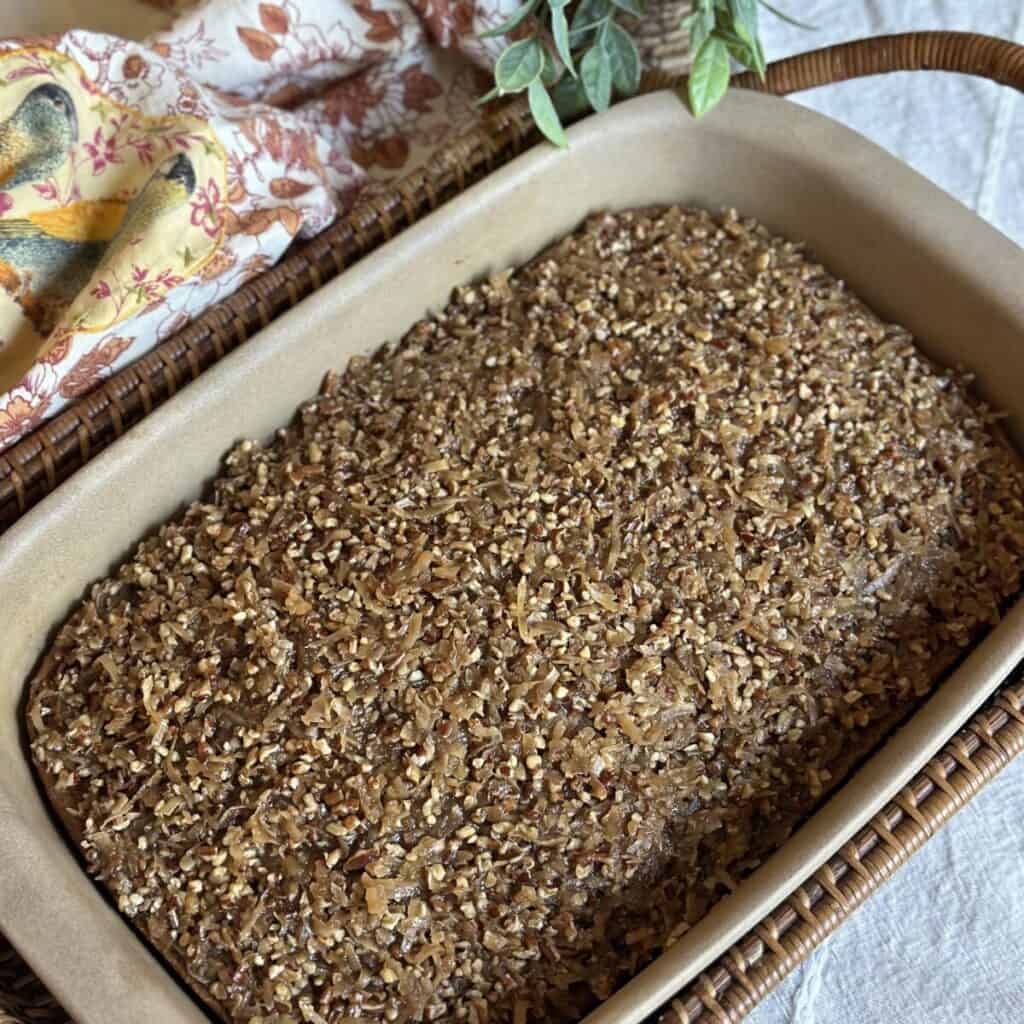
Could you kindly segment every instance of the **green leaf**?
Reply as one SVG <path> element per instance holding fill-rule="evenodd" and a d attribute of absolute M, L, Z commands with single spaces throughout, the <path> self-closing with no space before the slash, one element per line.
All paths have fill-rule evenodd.
<path fill-rule="evenodd" d="M 541 78 L 542 83 L 549 88 L 557 83 L 562 76 L 562 68 L 549 50 L 545 47 L 544 52 L 544 67 L 542 71 Z"/>
<path fill-rule="evenodd" d="M 516 42 L 507 48 L 498 60 L 495 69 L 495 81 L 501 93 L 518 92 L 526 88 L 539 77 L 543 69 L 544 59 L 542 46 L 535 38 Z"/>
<path fill-rule="evenodd" d="M 572 58 L 568 24 L 563 7 L 552 7 L 551 22 L 552 35 L 560 58 L 571 75 L 576 76 L 575 66 Z"/>
<path fill-rule="evenodd" d="M 587 46 L 593 42 L 596 30 L 601 29 L 606 22 L 610 19 L 612 10 L 611 0 L 582 0 L 573 15 L 570 30 L 570 46 L 574 51 Z"/>
<path fill-rule="evenodd" d="M 732 26 L 737 33 L 751 45 L 758 35 L 758 0 L 729 0 L 729 11 L 731 15 Z"/>
<path fill-rule="evenodd" d="M 740 64 L 753 70 L 763 77 L 765 69 L 764 55 L 759 40 L 755 40 L 753 46 L 747 40 L 731 29 L 721 27 L 716 29 L 714 35 L 725 43 L 731 56 Z"/>
<path fill-rule="evenodd" d="M 755 47 L 757 63 L 754 69 L 762 79 L 764 79 L 767 66 L 766 58 L 763 46 L 760 37 L 755 41 L 756 45 Z"/>
<path fill-rule="evenodd" d="M 759 74 L 763 74 L 763 70 L 758 65 L 758 58 L 756 52 L 744 41 L 736 37 L 731 37 L 722 41 L 724 41 L 733 60 L 744 67 L 754 70 Z"/>
<path fill-rule="evenodd" d="M 641 72 L 641 64 L 640 57 L 634 42 L 629 33 L 616 23 L 610 22 L 602 34 L 603 45 L 609 56 L 614 84 L 621 94 L 628 96 L 633 95 L 639 87 Z"/>
<path fill-rule="evenodd" d="M 525 4 L 516 10 L 509 19 L 493 29 L 480 34 L 480 38 L 491 38 L 508 34 L 532 14 L 540 0 L 528 0 Z"/>
<path fill-rule="evenodd" d="M 611 11 L 611 0 L 582 0 L 574 13 L 571 25 L 573 31 L 581 31 L 584 27 L 588 28 L 600 23 Z"/>
<path fill-rule="evenodd" d="M 796 27 L 807 30 L 815 30 L 818 26 L 800 21 L 773 6 L 765 0 L 758 0 L 764 8 L 780 19 Z"/>
<path fill-rule="evenodd" d="M 645 13 L 645 9 L 642 0 L 612 0 L 615 6 L 628 13 L 637 17 L 641 16 Z"/>
<path fill-rule="evenodd" d="M 746 67 L 752 70 L 764 79 L 767 66 L 763 47 L 759 38 L 754 40 L 753 46 L 744 46 L 730 51 L 735 59 Z"/>
<path fill-rule="evenodd" d="M 724 41 L 715 36 L 711 36 L 704 43 L 694 58 L 689 80 L 689 98 L 692 111 L 696 117 L 701 117 L 710 110 L 721 100 L 728 88 L 730 77 L 729 51 Z"/>
<path fill-rule="evenodd" d="M 589 110 L 589 104 L 582 83 L 579 78 L 572 78 L 565 76 L 558 83 L 552 91 L 552 99 L 561 118 L 566 121 L 573 120 Z"/>
<path fill-rule="evenodd" d="M 589 25 L 583 26 L 574 29 L 570 28 L 569 38 L 570 46 L 573 50 L 579 49 L 588 46 L 592 41 L 596 30 L 600 28 L 603 22 L 598 22 Z"/>
<path fill-rule="evenodd" d="M 548 0 L 548 5 L 552 10 L 564 8 L 572 0 Z"/>
<path fill-rule="evenodd" d="M 728 0 L 729 8 L 725 24 L 719 26 L 715 34 L 720 35 L 726 43 L 733 58 L 742 65 L 753 70 L 763 78 L 766 70 L 766 62 L 763 47 L 761 43 L 758 24 L 758 0 Z"/>
<path fill-rule="evenodd" d="M 538 127 L 546 138 L 560 148 L 566 148 L 567 142 L 561 121 L 549 94 L 541 82 L 536 79 L 530 83 L 528 90 L 529 103 L 531 112 Z"/>
<path fill-rule="evenodd" d="M 479 98 L 475 101 L 476 105 L 480 106 L 485 104 L 502 95 L 501 89 L 495 87 Z"/>
<path fill-rule="evenodd" d="M 612 84 L 612 69 L 609 53 L 599 42 L 586 52 L 580 64 L 580 75 L 586 95 L 593 109 L 598 112 L 606 110 L 610 104 Z"/>
<path fill-rule="evenodd" d="M 690 43 L 690 51 L 693 55 L 698 52 L 715 27 L 716 20 L 714 11 L 709 8 L 696 8 L 682 23 L 688 34 Z"/>

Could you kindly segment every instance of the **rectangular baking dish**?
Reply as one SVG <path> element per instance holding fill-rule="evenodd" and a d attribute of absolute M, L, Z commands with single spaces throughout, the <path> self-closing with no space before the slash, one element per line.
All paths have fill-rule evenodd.
<path fill-rule="evenodd" d="M 53 631 L 92 582 L 113 568 L 143 535 L 200 493 L 225 451 L 238 438 L 267 436 L 315 391 L 325 371 L 402 334 L 429 309 L 443 305 L 453 286 L 523 261 L 595 210 L 667 202 L 735 207 L 800 240 L 882 314 L 911 327 L 933 358 L 973 369 L 982 395 L 1009 414 L 1008 432 L 1020 448 L 1024 432 L 1024 252 L 929 182 L 854 132 L 789 102 L 750 93 L 730 94 L 718 114 L 697 124 L 674 95 L 664 93 L 629 101 L 572 129 L 568 153 L 539 146 L 459 196 L 289 311 L 147 418 L 53 493 L 0 539 L 0 927 L 79 1024 L 200 1024 L 207 1016 L 125 923 L 83 871 L 43 804 L 26 755 L 19 715 L 24 686 Z M 1024 657 L 1024 602 L 1019 602 L 916 714 L 790 841 L 672 948 L 587 1018 L 590 1024 L 641 1022 L 799 884 L 891 798 Z"/>

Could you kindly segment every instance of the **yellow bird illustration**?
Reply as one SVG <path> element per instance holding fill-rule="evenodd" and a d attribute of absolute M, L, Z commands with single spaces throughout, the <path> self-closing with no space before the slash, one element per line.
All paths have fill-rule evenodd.
<path fill-rule="evenodd" d="M 48 83 L 37 87 L 27 94 L 12 114 L 0 124 L 0 189 L 8 190 L 24 183 L 43 180 L 59 168 L 67 159 L 78 136 L 78 124 L 74 104 L 69 94 L 59 85 Z"/>
<path fill-rule="evenodd" d="M 40 333 L 49 333 L 63 311 L 86 286 L 101 261 L 113 261 L 123 249 L 145 235 L 159 218 L 186 203 L 196 187 L 195 171 L 188 155 L 180 154 L 165 162 L 130 201 L 108 200 L 85 200 L 48 210 L 36 211 L 19 218 L 0 218 L 0 285 L 13 294 Z"/>

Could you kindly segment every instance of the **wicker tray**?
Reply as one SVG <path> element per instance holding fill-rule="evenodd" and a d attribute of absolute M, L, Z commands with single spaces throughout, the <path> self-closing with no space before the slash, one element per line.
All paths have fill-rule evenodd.
<path fill-rule="evenodd" d="M 536 137 L 523 103 L 511 103 L 390 192 L 360 206 L 354 212 L 131 367 L 109 379 L 100 389 L 0 457 L 0 529 L 8 525 L 81 465 L 213 362 L 367 252 L 533 142 Z M 680 995 L 660 1018 L 667 1024 L 704 1019 L 737 1020 L 813 949 L 1024 745 L 1024 686 L 1009 687 L 914 780 L 862 833 Z M 951 33 L 923 33 L 864 41 L 820 51 L 773 65 L 764 84 L 740 75 L 739 84 L 781 93 L 889 70 L 933 68 L 979 74 L 1021 88 L 1024 84 L 1024 48 L 986 37 Z M 0 1024 L 67 1019 L 8 947 L 0 947 Z M 678 77 L 660 71 L 645 76 L 644 91 L 679 86 Z"/>

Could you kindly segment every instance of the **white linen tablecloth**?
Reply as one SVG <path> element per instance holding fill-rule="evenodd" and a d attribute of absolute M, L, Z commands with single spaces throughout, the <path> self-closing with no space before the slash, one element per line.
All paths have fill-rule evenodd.
<path fill-rule="evenodd" d="M 752 1024 L 960 1024 L 965 1020 L 988 1024 L 1024 1024 L 1024 759 L 1019 759 L 987 787 L 747 1019 Z M 907 73 L 833 86 L 802 95 L 799 100 L 849 125 L 896 154 L 972 208 L 1020 244 L 1024 245 L 1024 100 L 1015 91 L 986 82 L 951 75 Z M 807 33 L 766 17 L 763 30 L 769 59 L 871 34 L 934 28 L 978 31 L 1024 42 L 1024 0 L 784 0 L 779 6 L 821 28 Z"/>
<path fill-rule="evenodd" d="M 1024 1024 L 1024 762 L 1022 758 L 992 783 L 822 947 L 752 1014 L 749 1024 L 959 1024 L 966 1019 L 986 1024 Z M 802 101 L 848 124 L 894 152 L 1019 242 L 1024 245 L 1024 102 L 1013 91 L 977 80 L 932 74 L 905 74 L 829 87 L 801 97 Z M 775 0 L 793 14 L 820 27 L 805 33 L 765 15 L 765 43 L 770 58 L 875 33 L 932 28 L 974 30 L 1024 41 L 1024 0 Z M 0 35 L 58 31 L 72 27 L 112 31 L 138 38 L 153 28 L 162 16 L 133 0 L 0 0 Z"/>

